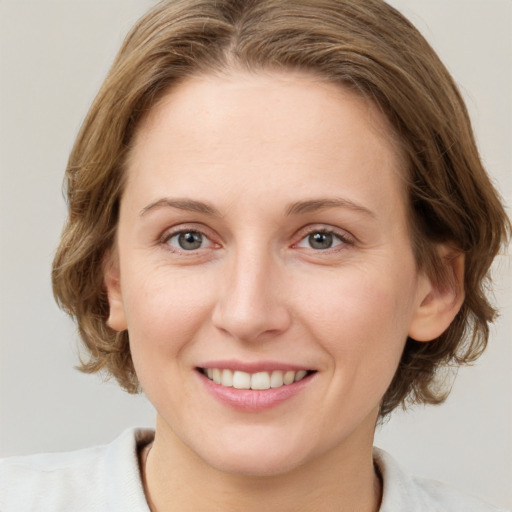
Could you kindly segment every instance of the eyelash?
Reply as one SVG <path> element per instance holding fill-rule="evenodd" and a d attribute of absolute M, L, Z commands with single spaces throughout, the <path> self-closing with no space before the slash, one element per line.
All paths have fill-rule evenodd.
<path fill-rule="evenodd" d="M 321 249 L 309 246 L 304 248 L 310 249 L 316 252 L 328 252 L 335 251 L 338 246 L 354 245 L 355 242 L 354 239 L 345 232 L 342 233 L 337 230 L 333 229 L 325 228 L 313 228 L 315 227 L 307 229 L 305 232 L 300 233 L 301 238 L 298 243 L 294 244 L 294 247 L 301 247 L 300 244 L 307 240 L 310 236 L 319 234 L 322 235 L 332 236 L 333 239 L 336 239 L 340 242 L 328 248 Z"/>
<path fill-rule="evenodd" d="M 338 246 L 354 245 L 354 239 L 345 232 L 341 233 L 337 230 L 325 228 L 310 228 L 298 234 L 302 237 L 298 242 L 292 245 L 292 247 L 308 249 L 318 253 L 335 251 Z M 181 247 L 172 246 L 170 242 L 173 238 L 188 234 L 200 235 L 202 237 L 201 246 L 204 241 L 208 241 L 210 245 L 220 247 L 220 245 L 212 241 L 211 237 L 206 234 L 203 230 L 193 227 L 189 228 L 182 228 L 165 233 L 160 239 L 160 243 L 164 245 L 170 250 L 177 253 L 191 255 L 196 254 L 199 250 L 209 248 L 207 247 L 200 247 L 188 250 Z M 331 236 L 334 242 L 335 238 L 339 243 L 326 248 L 305 247 L 300 245 L 313 235 L 319 235 Z"/>
<path fill-rule="evenodd" d="M 207 248 L 205 247 L 200 247 L 196 249 L 189 250 L 179 247 L 173 246 L 169 243 L 173 238 L 178 237 L 181 235 L 190 234 L 195 234 L 199 235 L 203 238 L 202 242 L 207 241 L 212 245 L 219 245 L 211 240 L 211 236 L 209 236 L 202 230 L 195 227 L 191 227 L 189 228 L 182 228 L 175 230 L 166 232 L 160 239 L 160 243 L 166 246 L 170 250 L 182 254 L 186 254 L 190 255 L 197 254 L 198 250 Z"/>

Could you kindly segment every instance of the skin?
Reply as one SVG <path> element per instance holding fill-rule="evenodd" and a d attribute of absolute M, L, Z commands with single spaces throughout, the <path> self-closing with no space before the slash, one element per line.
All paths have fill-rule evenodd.
<path fill-rule="evenodd" d="M 157 410 L 156 437 L 145 466 L 146 493 L 152 510 L 301 510 L 378 511 L 381 488 L 372 465 L 372 445 L 379 404 L 395 372 L 408 334 L 423 342 L 436 337 L 448 327 L 463 299 L 446 286 L 440 291 L 417 269 L 410 244 L 402 180 L 403 164 L 386 120 L 376 108 L 350 91 L 305 74 L 272 72 L 251 74 L 234 71 L 224 75 L 192 77 L 174 88 L 139 125 L 127 168 L 127 184 L 122 198 L 117 242 L 107 264 L 106 281 L 110 305 L 110 327 L 129 331 L 133 360 L 142 388 Z M 247 362 L 272 361 L 303 366 L 316 372 L 299 393 L 275 407 L 259 412 L 237 411 L 221 403 L 206 392 L 196 367 L 219 359 Z M 179 230 L 201 232 L 201 248 L 186 251 L 179 245 Z M 332 248 L 312 248 L 310 233 L 332 232 Z M 451 257 L 455 269 L 461 262 Z"/>

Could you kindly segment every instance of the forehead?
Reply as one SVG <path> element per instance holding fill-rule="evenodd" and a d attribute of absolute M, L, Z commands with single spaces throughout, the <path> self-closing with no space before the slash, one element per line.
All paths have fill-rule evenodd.
<path fill-rule="evenodd" d="M 152 182 L 154 187 L 163 186 L 164 180 L 169 186 L 169 194 L 179 185 L 207 186 L 214 181 L 224 181 L 227 189 L 238 179 L 253 191 L 259 188 L 264 194 L 270 183 L 290 194 L 308 191 L 313 197 L 340 183 L 357 195 L 362 182 L 373 185 L 375 195 L 382 193 L 382 185 L 373 180 L 374 175 L 386 175 L 388 188 L 392 185 L 401 196 L 403 159 L 389 122 L 376 106 L 344 86 L 327 82 L 309 74 L 292 72 L 233 73 L 192 77 L 175 86 L 156 104 L 138 126 L 128 164 L 128 181 Z"/>
<path fill-rule="evenodd" d="M 259 71 L 227 71 L 222 73 L 193 75 L 176 83 L 159 99 L 139 122 L 134 138 L 135 142 L 167 117 L 166 123 L 174 116 L 173 127 L 184 131 L 190 128 L 197 132 L 199 128 L 217 133 L 224 128 L 231 128 L 238 134 L 236 123 L 243 123 L 244 128 L 255 128 L 266 117 L 268 121 L 266 131 L 271 136 L 271 125 L 277 129 L 288 121 L 292 124 L 297 121 L 321 119 L 328 133 L 329 124 L 337 113 L 341 113 L 343 104 L 350 104 L 352 111 L 352 123 L 357 118 L 378 137 L 394 147 L 398 157 L 401 156 L 400 145 L 395 131 L 382 111 L 371 101 L 353 88 L 341 83 L 335 83 L 311 72 L 290 70 L 276 71 L 263 69 Z M 330 116 L 326 115 L 336 103 L 338 108 Z M 308 139 L 316 135 L 311 130 Z M 279 123 L 274 125 L 277 116 Z"/>

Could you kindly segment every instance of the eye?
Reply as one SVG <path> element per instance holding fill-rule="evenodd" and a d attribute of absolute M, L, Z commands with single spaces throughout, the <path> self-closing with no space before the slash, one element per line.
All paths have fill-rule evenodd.
<path fill-rule="evenodd" d="M 317 230 L 310 233 L 301 240 L 297 245 L 297 247 L 309 248 L 316 250 L 327 250 L 348 242 L 343 236 L 335 234 L 331 231 Z"/>
<path fill-rule="evenodd" d="M 211 245 L 211 241 L 201 232 L 192 230 L 184 230 L 170 235 L 165 241 L 165 243 L 176 249 L 184 251 L 194 251 Z"/>

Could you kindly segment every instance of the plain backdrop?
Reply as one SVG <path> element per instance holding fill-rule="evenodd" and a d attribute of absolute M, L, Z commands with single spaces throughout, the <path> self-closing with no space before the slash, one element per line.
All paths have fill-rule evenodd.
<path fill-rule="evenodd" d="M 102 383 L 98 377 L 82 375 L 72 367 L 77 363 L 78 341 L 74 327 L 53 302 L 50 283 L 50 265 L 65 214 L 61 183 L 67 156 L 81 122 L 128 28 L 154 2 L 147 0 L 0 0 L 0 456 L 46 451 L 67 450 L 110 441 L 129 425 L 153 425 L 154 411 L 142 396 L 129 396 L 112 383 Z M 496 302 L 501 305 L 502 315 L 494 327 L 488 351 L 474 367 L 461 369 L 448 402 L 441 407 L 419 408 L 406 414 L 398 413 L 377 433 L 376 443 L 392 453 L 413 472 L 444 481 L 502 506 L 512 507 L 512 277 L 510 256 L 501 256 L 495 266 Z M 467 101 L 484 160 L 507 204 L 512 204 L 512 0 L 392 0 L 394 4 L 416 24 L 438 52 L 458 82 Z"/>

